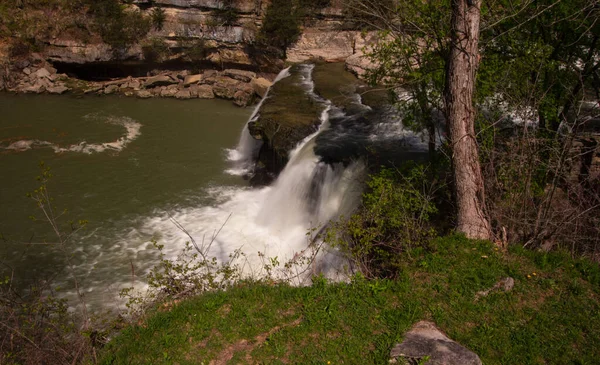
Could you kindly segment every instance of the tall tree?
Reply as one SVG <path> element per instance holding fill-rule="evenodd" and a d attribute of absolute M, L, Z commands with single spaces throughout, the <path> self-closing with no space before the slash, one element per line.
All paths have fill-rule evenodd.
<path fill-rule="evenodd" d="M 489 239 L 491 235 L 490 225 L 485 213 L 485 195 L 475 131 L 475 121 L 476 113 L 473 103 L 473 99 L 479 56 L 478 48 L 482 0 L 452 0 L 451 37 L 450 51 L 447 62 L 445 99 L 446 116 L 452 150 L 452 161 L 457 212 L 457 230 L 470 238 Z"/>

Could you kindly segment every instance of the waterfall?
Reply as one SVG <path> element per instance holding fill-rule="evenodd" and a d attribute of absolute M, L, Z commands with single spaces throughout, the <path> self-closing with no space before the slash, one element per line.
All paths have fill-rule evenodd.
<path fill-rule="evenodd" d="M 205 192 L 214 199 L 214 204 L 184 208 L 178 211 L 146 219 L 137 231 L 147 235 L 160 231 L 160 241 L 167 243 L 164 250 L 168 257 L 176 257 L 184 243 L 189 240 L 188 236 L 174 227 L 171 218 L 175 219 L 198 242 L 209 240 L 219 231 L 208 254 L 221 262 L 228 262 L 237 251 L 244 255 L 235 262 L 242 267 L 244 275 L 257 278 L 264 275 L 265 262 L 274 257 L 281 265 L 279 271 L 270 274 L 290 280 L 289 271 L 285 271 L 282 266 L 291 261 L 297 262 L 293 269 L 302 272 L 291 279 L 293 284 L 302 284 L 314 274 L 322 273 L 331 278 L 339 278 L 337 270 L 342 270 L 346 266 L 335 251 L 329 251 L 324 248 L 316 255 L 311 249 L 317 235 L 331 221 L 340 216 L 347 216 L 359 205 L 366 168 L 363 162 L 359 160 L 326 163 L 315 151 L 324 132 L 342 136 L 339 129 L 331 130 L 331 118 L 344 118 L 345 113 L 314 93 L 314 85 L 312 79 L 312 65 L 301 65 L 293 71 L 299 73 L 301 86 L 308 96 L 323 107 L 320 117 L 321 122 L 318 130 L 301 141 L 290 153 L 289 162 L 272 185 L 259 188 L 232 186 L 213 186 Z M 235 151 L 237 158 L 232 161 L 235 168 L 243 167 L 242 161 L 252 162 L 253 140 L 245 126 L 238 146 Z M 290 70 L 286 69 L 280 73 L 276 81 L 290 75 Z M 306 261 L 302 261 L 302 257 L 313 257 L 311 265 Z M 259 104 L 250 120 L 256 117 L 260 111 Z M 123 244 L 133 241 L 130 236 Z"/>
<path fill-rule="evenodd" d="M 269 87 L 264 96 L 256 107 L 242 130 L 237 147 L 234 149 L 228 151 L 228 160 L 235 162 L 235 167 L 226 171 L 233 175 L 244 175 L 248 173 L 260 149 L 262 142 L 255 139 L 251 136 L 247 125 L 258 118 L 259 112 L 266 99 L 269 97 L 270 87 Z M 286 77 L 290 76 L 290 66 L 280 72 L 274 80 L 273 85 Z"/>

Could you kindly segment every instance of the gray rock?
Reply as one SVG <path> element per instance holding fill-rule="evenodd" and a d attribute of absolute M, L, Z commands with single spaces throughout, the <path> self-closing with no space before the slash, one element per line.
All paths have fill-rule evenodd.
<path fill-rule="evenodd" d="M 137 92 L 136 95 L 138 98 L 145 99 L 153 97 L 153 94 L 150 92 L 146 90 L 141 90 Z"/>
<path fill-rule="evenodd" d="M 214 99 L 215 95 L 212 86 L 208 85 L 200 85 L 197 90 L 198 92 L 198 98 L 203 99 Z"/>
<path fill-rule="evenodd" d="M 159 75 L 152 77 L 148 78 L 144 85 L 147 89 L 148 88 L 159 86 L 166 86 L 174 84 L 178 84 L 179 80 L 174 80 L 170 77 L 166 75 Z"/>
<path fill-rule="evenodd" d="M 183 85 L 187 87 L 188 86 L 199 83 L 202 79 L 202 75 L 198 74 L 200 75 L 189 75 L 185 77 Z"/>
<path fill-rule="evenodd" d="M 23 73 L 27 75 L 30 75 L 31 73 L 31 69 L 27 67 L 23 69 Z"/>
<path fill-rule="evenodd" d="M 237 80 L 244 82 L 249 82 L 254 79 L 256 78 L 256 74 L 253 72 L 240 70 L 232 69 L 228 69 L 222 72 L 223 75 L 231 78 Z"/>
<path fill-rule="evenodd" d="M 47 92 L 51 94 L 63 94 L 69 90 L 69 88 L 63 85 L 58 85 L 60 86 L 56 86 L 48 88 L 47 87 Z"/>
<path fill-rule="evenodd" d="M 110 85 L 106 87 L 103 92 L 106 94 L 106 95 L 115 93 L 119 88 L 117 85 Z"/>
<path fill-rule="evenodd" d="M 422 321 L 415 324 L 411 330 L 405 334 L 404 341 L 393 348 L 391 352 L 391 358 L 390 363 L 398 363 L 398 359 L 402 358 L 408 361 L 419 361 L 424 358 L 429 357 L 425 364 L 434 365 L 479 365 L 483 364 L 476 354 L 450 339 L 437 328 L 432 322 Z"/>
<path fill-rule="evenodd" d="M 481 297 L 484 297 L 495 291 L 502 291 L 507 292 L 511 291 L 514 287 L 515 283 L 514 279 L 510 277 L 507 277 L 500 280 L 492 287 L 486 290 L 477 292 L 475 298 L 478 299 Z"/>

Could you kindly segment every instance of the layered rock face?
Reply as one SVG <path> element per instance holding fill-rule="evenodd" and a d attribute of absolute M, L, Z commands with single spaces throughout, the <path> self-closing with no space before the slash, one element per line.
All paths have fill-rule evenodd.
<path fill-rule="evenodd" d="M 262 24 L 269 0 L 236 0 L 231 3 L 237 14 L 237 19 L 234 24 L 224 25 L 215 15 L 215 11 L 223 7 L 223 1 L 217 0 L 134 0 L 130 6 L 129 11 L 139 11 L 150 17 L 158 6 L 164 13 L 164 21 L 161 29 L 154 29 L 139 43 L 117 53 L 108 45 L 104 43 L 60 37 L 50 40 L 45 51 L 49 62 L 68 64 L 89 64 L 118 62 L 149 63 L 167 63 L 175 61 L 192 62 L 202 61 L 207 68 L 237 68 L 256 71 L 276 72 L 283 67 L 283 63 L 279 58 L 280 54 L 264 54 L 264 50 L 256 50 L 253 45 Z M 343 24 L 343 1 L 333 0 L 330 7 L 320 10 L 315 19 L 308 21 L 298 42 L 287 50 L 288 61 L 295 63 L 313 59 L 320 59 L 328 61 L 344 61 L 350 57 L 354 60 L 350 67 L 353 72 L 361 75 L 364 65 L 360 61 L 364 46 L 372 41 L 373 35 L 365 36 L 357 31 L 340 31 Z M 158 60 L 149 58 L 149 52 L 158 45 L 168 51 Z M 189 53 L 201 53 L 199 59 L 189 59 Z"/>

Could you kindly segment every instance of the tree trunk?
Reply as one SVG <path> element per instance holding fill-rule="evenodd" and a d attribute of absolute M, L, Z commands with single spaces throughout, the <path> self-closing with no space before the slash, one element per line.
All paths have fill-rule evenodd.
<path fill-rule="evenodd" d="M 474 126 L 475 118 L 475 111 L 473 105 L 473 95 L 479 55 L 478 48 L 481 0 L 452 0 L 451 44 L 449 58 L 447 62 L 446 87 L 445 99 L 446 103 L 446 115 L 450 138 L 452 145 L 452 160 L 457 208 L 457 231 L 464 233 L 467 237 L 477 239 L 489 239 L 491 235 L 490 224 L 484 212 L 485 202 L 484 187 L 479 158 Z"/>

